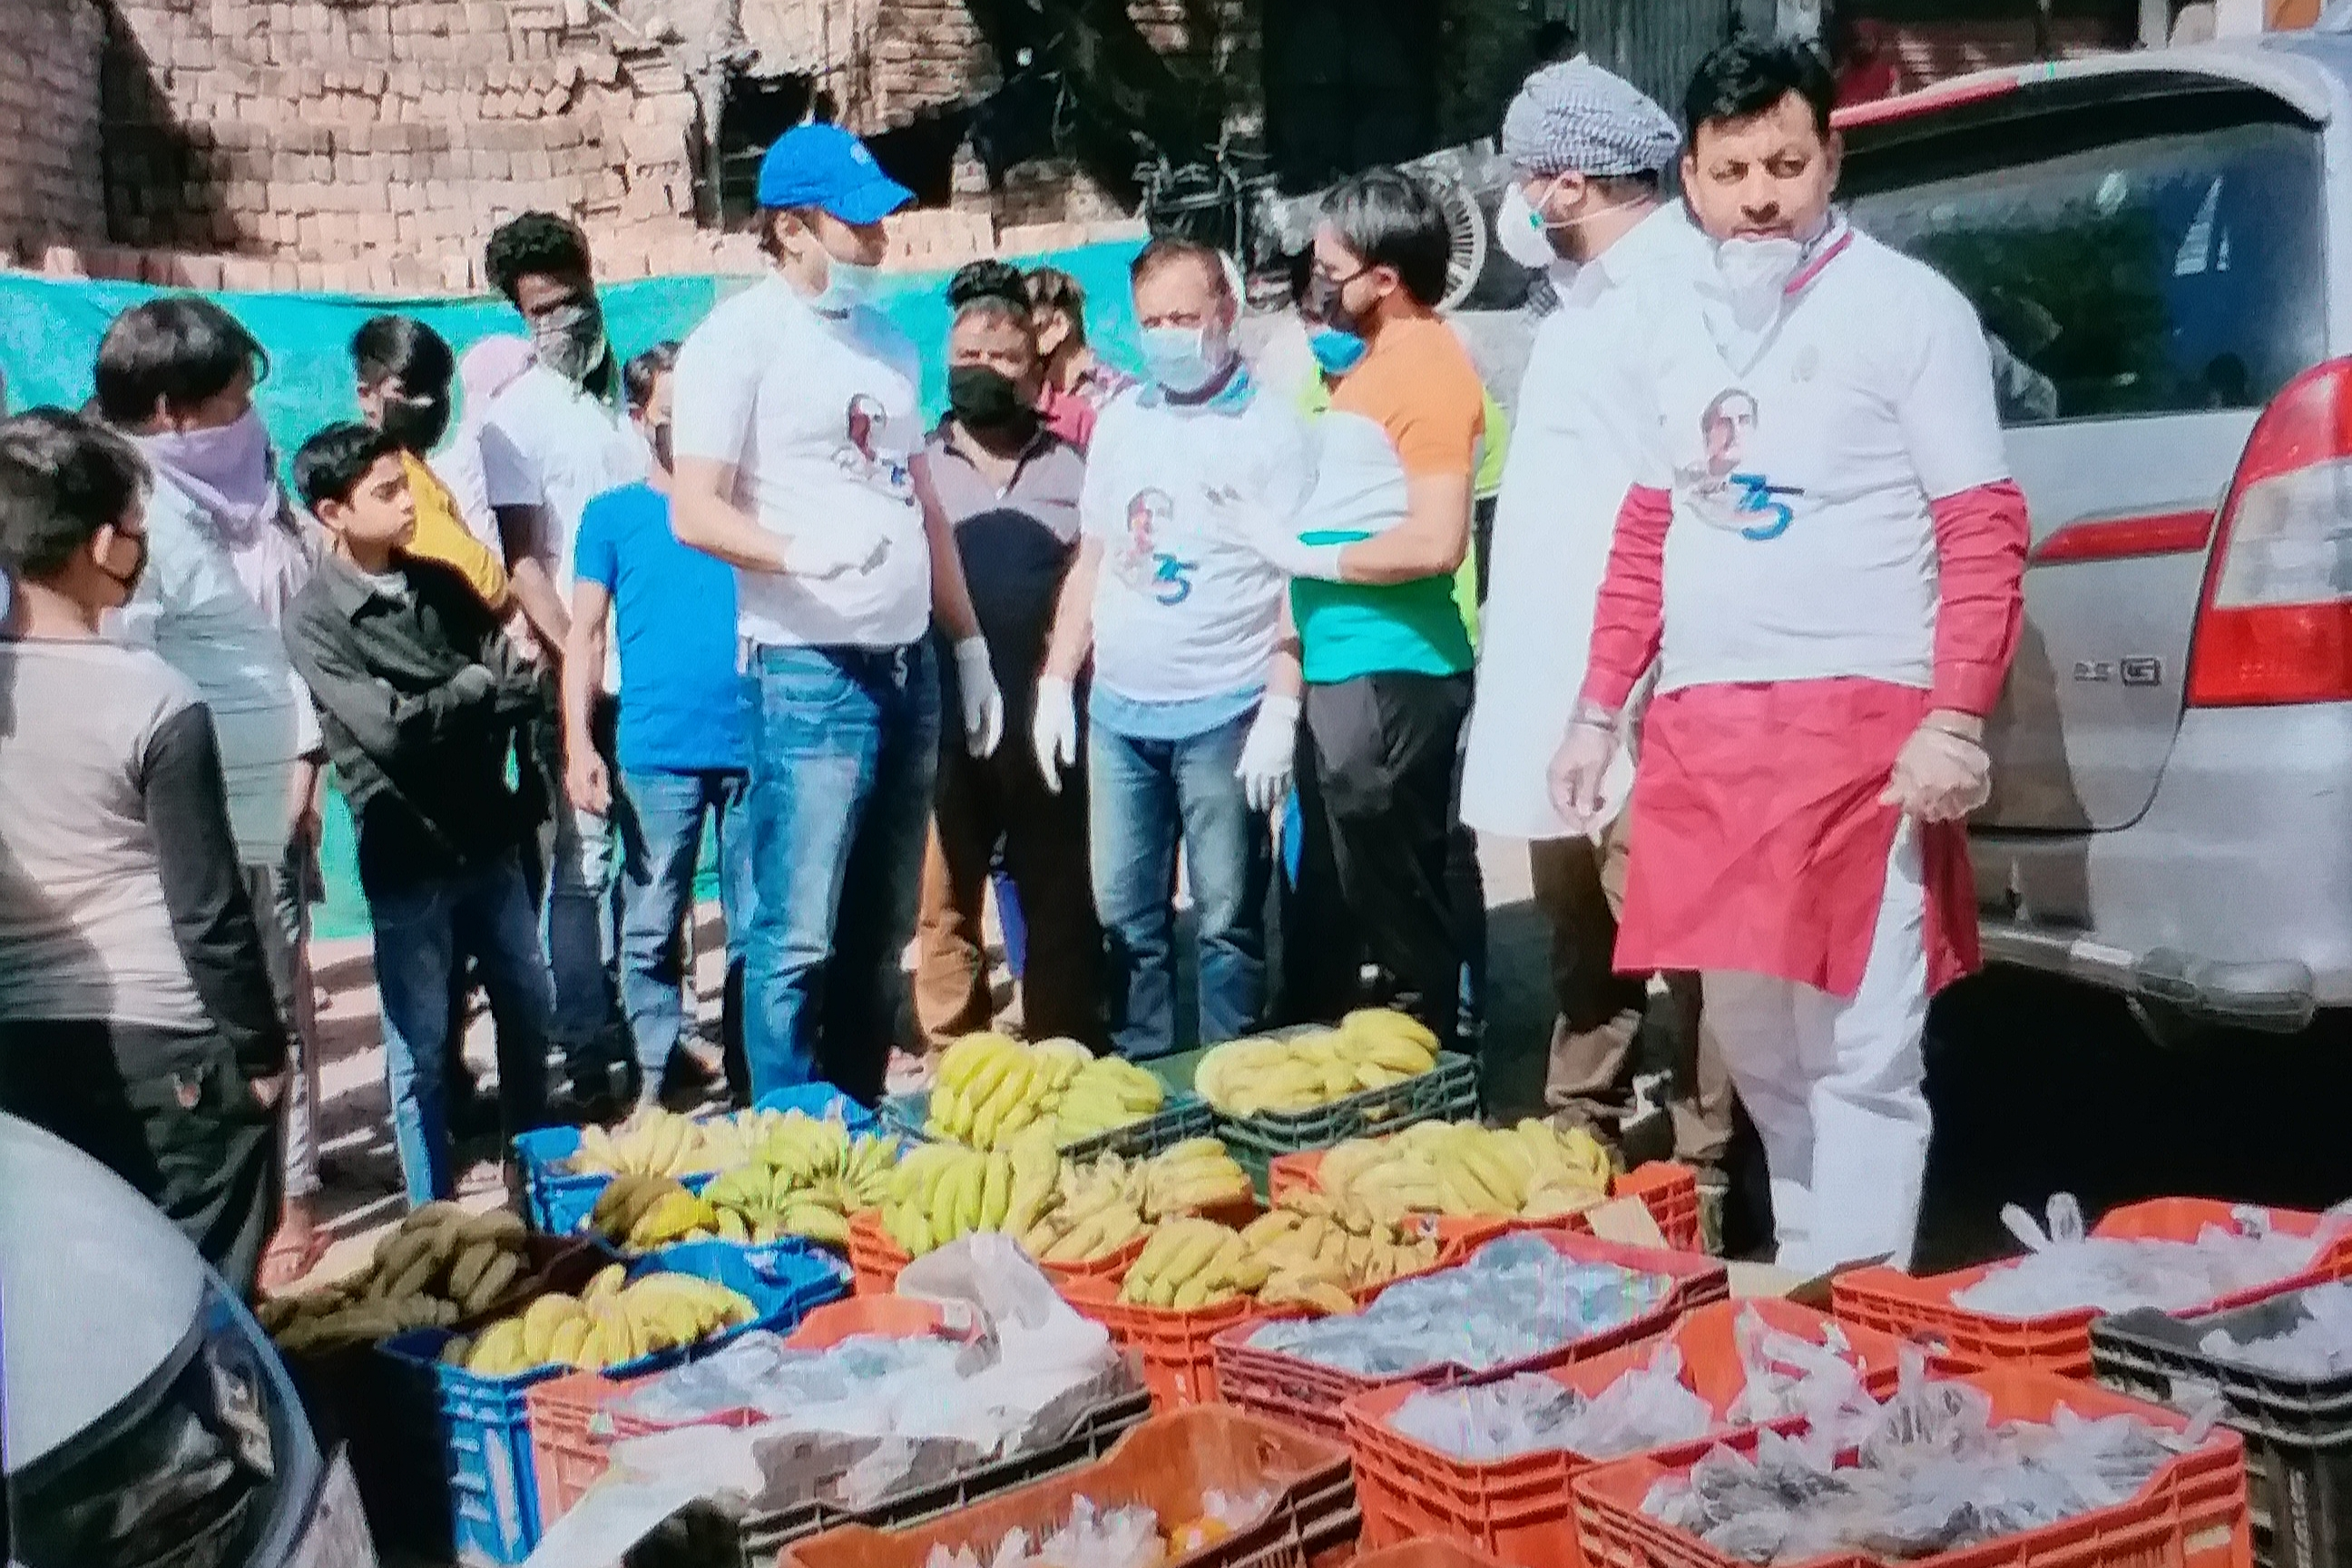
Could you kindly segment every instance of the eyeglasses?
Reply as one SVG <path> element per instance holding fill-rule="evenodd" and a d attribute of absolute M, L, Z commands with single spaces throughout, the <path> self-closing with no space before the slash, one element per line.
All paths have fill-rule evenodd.
<path fill-rule="evenodd" d="M 1311 276 L 1323 282 L 1339 287 L 1344 287 L 1373 270 L 1372 265 L 1361 262 L 1351 271 L 1343 276 L 1330 271 L 1318 259 L 1311 265 Z"/>

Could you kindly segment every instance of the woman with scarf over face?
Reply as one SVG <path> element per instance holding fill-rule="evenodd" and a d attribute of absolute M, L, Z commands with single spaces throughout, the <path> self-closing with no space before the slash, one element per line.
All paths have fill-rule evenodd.
<path fill-rule="evenodd" d="M 276 459 L 252 396 L 268 364 L 257 341 L 220 306 L 195 297 L 168 297 L 131 308 L 115 320 L 100 345 L 95 381 L 99 413 L 131 438 L 154 477 L 146 515 L 150 561 L 134 595 L 115 618 L 118 637 L 155 651 L 195 685 L 215 722 L 235 842 L 262 937 L 277 1003 L 292 1041 L 290 1090 L 285 1098 L 282 1221 L 261 1269 L 264 1289 L 281 1288 L 310 1269 L 325 1246 L 310 1214 L 318 1189 L 318 1077 L 308 959 L 308 902 L 314 883 L 321 739 L 308 691 L 291 667 L 280 636 L 283 614 L 311 572 L 312 543 L 279 487 Z"/>
<path fill-rule="evenodd" d="M 950 527 L 1012 727 L 1028 725 L 1055 604 L 1076 552 L 1084 461 L 1078 447 L 1048 426 L 1039 411 L 1045 377 L 1021 274 L 1003 262 L 982 261 L 964 267 L 950 279 L 950 408 L 912 466 L 919 499 Z M 1011 745 L 978 759 L 955 740 L 942 746 L 933 840 L 924 868 L 915 1003 L 923 1037 L 935 1047 L 990 1025 L 992 1010 L 980 916 L 992 854 L 999 844 L 1029 935 L 1022 974 L 1024 1026 L 1034 1037 L 1071 1037 L 1093 1045 L 1100 1041 L 1097 960 L 1101 939 L 1092 903 L 1084 784 L 1049 789 L 1030 748 Z"/>

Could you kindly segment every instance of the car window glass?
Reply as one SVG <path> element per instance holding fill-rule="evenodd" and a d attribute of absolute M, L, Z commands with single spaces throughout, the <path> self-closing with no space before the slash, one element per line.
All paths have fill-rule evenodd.
<path fill-rule="evenodd" d="M 2257 406 L 2324 353 L 2318 138 L 2299 126 L 2265 121 L 2132 138 L 2040 157 L 2029 134 L 1988 141 L 1984 157 L 1957 166 L 1946 149 L 1929 178 L 1906 184 L 1896 170 L 1864 170 L 1885 184 L 1853 197 L 1851 212 L 1859 227 L 1936 267 L 1977 305 L 1990 342 L 2003 421 L 2010 425 Z"/>

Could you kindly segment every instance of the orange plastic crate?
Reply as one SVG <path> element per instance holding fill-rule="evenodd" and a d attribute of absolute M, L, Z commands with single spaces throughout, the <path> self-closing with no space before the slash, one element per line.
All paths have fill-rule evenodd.
<path fill-rule="evenodd" d="M 1139 1353 L 1156 1411 L 1163 1412 L 1218 1400 L 1213 1340 L 1218 1333 L 1248 1317 L 1255 1304 L 1244 1298 L 1198 1310 L 1185 1311 L 1131 1304 L 1120 1300 L 1118 1280 L 1090 1279 L 1067 1281 L 1059 1288 L 1063 1298 L 1079 1313 L 1106 1326 L 1116 1342 Z"/>
<path fill-rule="evenodd" d="M 851 1217 L 848 1253 L 855 1293 L 861 1297 L 884 1297 L 893 1294 L 899 1273 L 914 1259 L 884 1231 L 877 1211 L 866 1211 Z M 1071 1265 L 1039 1263 L 1040 1269 L 1057 1285 L 1073 1279 L 1100 1278 L 1120 1280 L 1149 1240 L 1147 1231 L 1104 1258 L 1084 1264 Z"/>
<path fill-rule="evenodd" d="M 1372 1548 L 1432 1535 L 1468 1542 L 1518 1568 L 1582 1568 L 1568 1482 L 1605 1461 L 1556 1449 L 1487 1462 L 1465 1460 L 1415 1441 L 1390 1426 L 1389 1418 L 1421 1385 L 1385 1386 L 1349 1399 L 1341 1408 L 1365 1520 L 1364 1542 Z M 1721 1422 L 1744 1391 L 1748 1378 L 1737 1349 L 1734 1326 L 1742 1312 L 1754 1310 L 1768 1326 L 1820 1343 L 1827 1343 L 1833 1323 L 1827 1315 L 1790 1302 L 1768 1300 L 1720 1302 L 1695 1310 L 1664 1336 L 1539 1374 L 1589 1396 L 1596 1395 L 1673 1343 L 1683 1354 L 1682 1383 L 1708 1402 Z M 1898 1374 L 1899 1343 L 1888 1336 L 1838 1324 L 1866 1388 L 1880 1398 L 1892 1392 Z"/>
<path fill-rule="evenodd" d="M 1423 1538 L 1364 1552 L 1354 1559 L 1354 1568 L 1502 1568 L 1496 1559 L 1444 1538 Z"/>
<path fill-rule="evenodd" d="M 1278 1494 L 1271 1517 L 1207 1547 L 1170 1559 L 1167 1568 L 1332 1568 L 1353 1558 L 1359 1529 L 1346 1451 L 1337 1444 L 1213 1405 L 1156 1415 L 1127 1434 L 1102 1460 L 1016 1489 L 929 1522 L 885 1532 L 856 1525 L 844 1526 L 785 1547 L 778 1568 L 922 1568 L 935 1550 L 968 1547 L 984 1557 L 1013 1529 L 1039 1535 L 1066 1521 L 1080 1498 L 1107 1510 L 1138 1503 L 1152 1508 L 1165 1526 L 1199 1518 L 1204 1495 L 1212 1489 L 1244 1496 L 1270 1489 Z"/>
<path fill-rule="evenodd" d="M 2098 1312 L 2084 1310 L 2018 1320 L 1997 1317 L 1956 1306 L 1951 1299 L 2001 1265 L 1990 1264 L 1931 1277 L 1915 1278 L 1889 1268 L 1861 1269 L 1837 1278 L 1832 1284 L 1832 1313 L 1843 1321 L 1925 1343 L 1953 1362 L 1979 1366 L 2016 1365 L 2042 1369 L 2087 1381 L 2093 1373 L 2089 1328 Z M 2249 1206 L 2205 1199 L 2169 1198 L 2127 1205 L 2109 1212 L 2093 1229 L 2095 1236 L 2190 1241 L 2208 1225 L 2231 1226 L 2233 1210 Z M 2179 1316 L 2196 1316 L 2247 1305 L 2301 1287 L 2352 1276 L 2352 1237 L 2326 1247 L 2307 1271 L 2186 1310 Z M 2264 1209 L 2273 1231 L 2306 1237 L 2316 1229 L 2320 1216 L 2302 1210 Z"/>
<path fill-rule="evenodd" d="M 608 1437 L 593 1431 L 598 1412 L 659 1373 L 617 1381 L 594 1372 L 579 1372 L 532 1386 L 525 1395 L 530 1415 L 534 1471 L 538 1477 L 542 1522 L 550 1525 L 576 1503 L 609 1468 Z M 947 1310 L 940 1304 L 888 1296 L 848 1299 L 814 1309 L 784 1341 L 789 1347 L 803 1350 L 823 1350 L 859 1334 L 902 1338 L 938 1333 L 970 1339 L 974 1331 L 952 1328 Z M 625 1424 L 611 1436 L 632 1436 Z"/>
<path fill-rule="evenodd" d="M 1245 1342 L 1263 1322 L 1302 1314 L 1284 1309 L 1260 1311 L 1214 1335 L 1213 1342 L 1217 1396 L 1241 1408 L 1255 1410 L 1337 1437 L 1345 1432 L 1339 1410 L 1344 1401 L 1384 1384 L 1406 1383 L 1432 1386 L 1493 1381 L 1524 1372 L 1570 1364 L 1656 1335 L 1691 1309 L 1729 1298 L 1727 1273 L 1721 1263 L 1697 1255 L 1630 1247 L 1590 1237 L 1539 1230 L 1531 1233 L 1570 1258 L 1674 1278 L 1678 1286 L 1661 1307 L 1614 1329 L 1527 1359 L 1475 1373 L 1450 1363 L 1442 1363 L 1376 1381 L 1283 1353 L 1254 1348 Z M 1401 1279 L 1359 1294 L 1365 1306 Z"/>
<path fill-rule="evenodd" d="M 2252 1568 L 2243 1444 L 2236 1433 L 2217 1426 L 2196 1450 L 2168 1461 L 2135 1499 L 2051 1527 L 1974 1547 L 1908 1561 L 1909 1568 Z M 1737 1561 L 1641 1512 L 1642 1501 L 1659 1480 L 1685 1471 L 1717 1444 L 1707 1442 L 1599 1467 L 1571 1482 L 1579 1538 L 1587 1568 L 1740 1568 Z M 1991 1395 L 1994 1419 L 2046 1422 L 2061 1405 L 2089 1419 L 2126 1414 L 2179 1432 L 2189 1426 L 2187 1416 L 2047 1372 L 2002 1367 L 1951 1376 Z M 1813 1559 L 1794 1568 L 1864 1568 L 1880 1561 L 1864 1554 L 1845 1553 Z M 1759 1432 L 1753 1428 L 1719 1440 L 1727 1447 L 1752 1452 Z"/>
<path fill-rule="evenodd" d="M 1637 1198 L 1647 1208 L 1671 1249 L 1699 1251 L 1701 1241 L 1700 1207 L 1696 1173 L 1685 1165 L 1653 1161 L 1614 1179 L 1611 1196 Z M 1428 1215 L 1434 1234 L 1444 1242 L 1473 1242 L 1514 1230 L 1551 1230 L 1570 1234 L 1591 1234 L 1590 1223 L 1581 1215 L 1538 1220 L 1493 1216 L 1471 1218 Z M 1276 1203 L 1293 1191 L 1320 1192 L 1318 1174 L 1327 1150 L 1279 1156 L 1269 1165 L 1269 1200 Z"/>

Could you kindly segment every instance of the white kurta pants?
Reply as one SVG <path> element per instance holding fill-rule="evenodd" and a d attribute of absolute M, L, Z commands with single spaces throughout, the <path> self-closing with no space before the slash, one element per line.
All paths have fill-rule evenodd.
<path fill-rule="evenodd" d="M 1758 1130 L 1768 1159 L 1780 1266 L 1810 1278 L 1847 1263 L 1886 1257 L 1895 1268 L 1909 1268 L 1924 1185 L 1932 1121 L 1924 1092 L 1924 1031 L 1928 1002 L 1925 945 L 1925 895 L 1916 828 L 1907 822 L 1897 831 L 1866 971 L 1858 993 L 1849 1001 L 1805 984 L 1743 972 L 1710 970 L 1703 975 L 1706 1024 L 1715 1032 L 1734 1084 Z"/>

